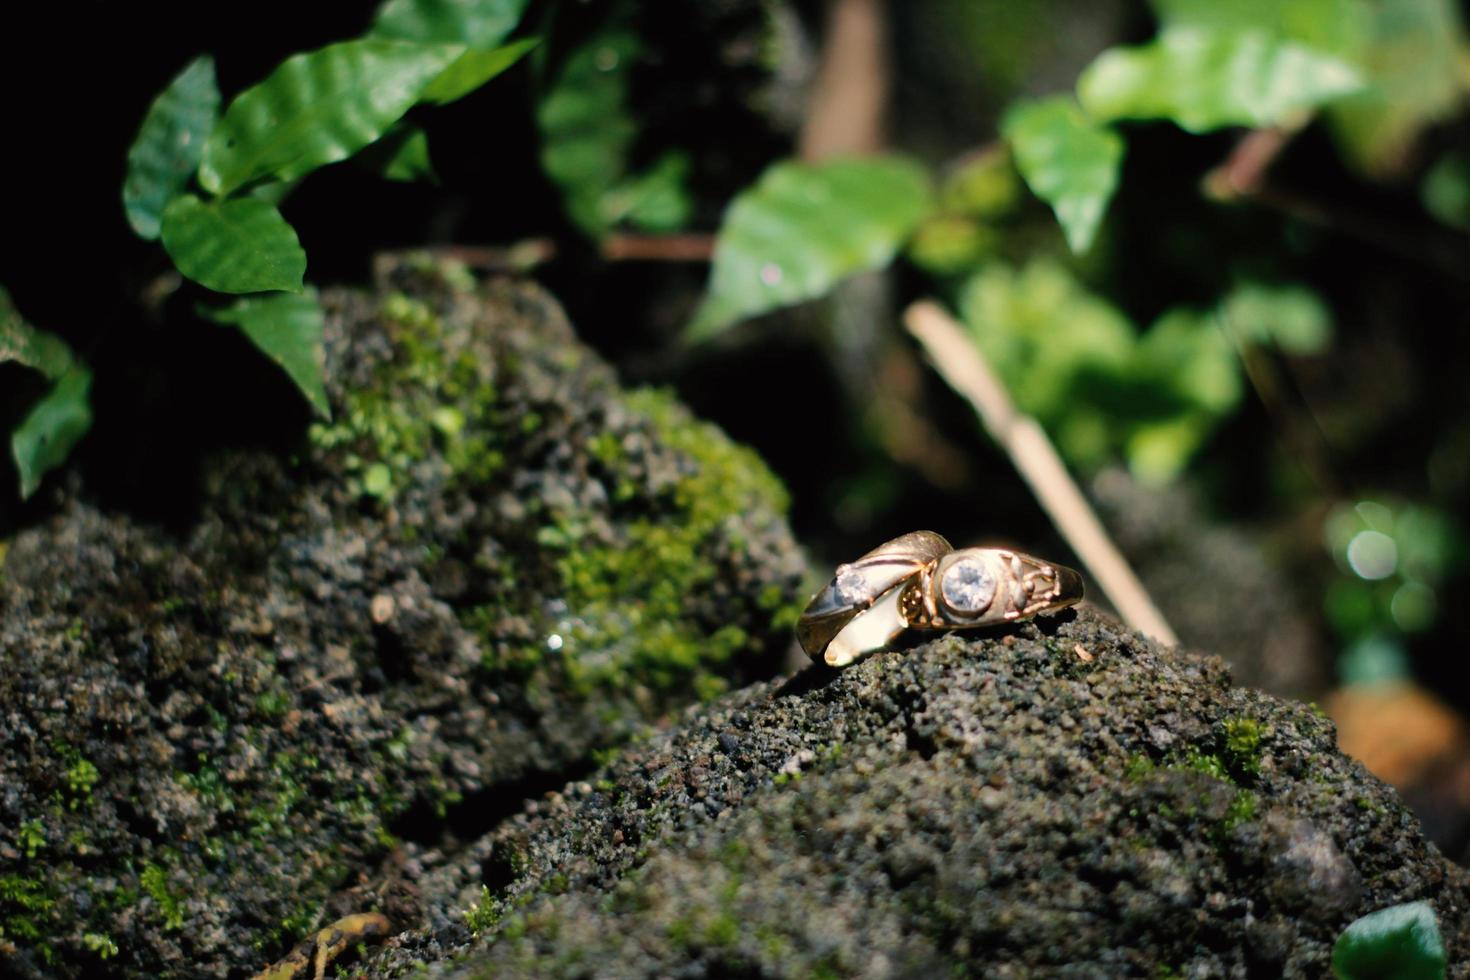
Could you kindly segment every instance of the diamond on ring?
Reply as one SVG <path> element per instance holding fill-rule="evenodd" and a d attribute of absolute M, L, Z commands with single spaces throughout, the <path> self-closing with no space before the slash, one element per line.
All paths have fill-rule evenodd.
<path fill-rule="evenodd" d="M 953 564 L 945 571 L 940 586 L 943 599 L 950 608 L 963 613 L 977 614 L 984 611 L 993 601 L 996 591 L 996 582 L 985 564 L 977 559 L 964 559 Z"/>
<path fill-rule="evenodd" d="M 838 568 L 834 582 L 837 595 L 840 600 L 845 603 L 856 603 L 863 597 L 866 586 L 866 580 L 862 573 L 850 565 L 843 565 Z"/>

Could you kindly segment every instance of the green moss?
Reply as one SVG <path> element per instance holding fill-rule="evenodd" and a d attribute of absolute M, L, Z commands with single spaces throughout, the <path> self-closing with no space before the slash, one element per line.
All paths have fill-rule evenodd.
<path fill-rule="evenodd" d="M 106 934 L 87 932 L 81 936 L 83 946 L 103 960 L 110 959 L 118 954 L 119 949 L 115 942 Z"/>
<path fill-rule="evenodd" d="M 791 952 L 791 943 L 785 936 L 770 927 L 762 925 L 757 927 L 755 935 L 756 940 L 767 958 L 773 961 L 781 961 Z"/>
<path fill-rule="evenodd" d="M 313 425 L 308 438 L 321 451 L 338 453 L 354 493 L 389 501 L 399 492 L 395 477 L 436 451 L 441 452 L 455 482 L 484 483 L 503 467 L 504 458 L 498 445 L 495 389 L 490 376 L 494 367 L 468 349 L 453 350 L 441 320 L 427 304 L 398 293 L 385 299 L 381 311 L 395 343 L 394 356 L 380 366 L 372 383 L 346 392 L 342 409 L 332 422 Z"/>
<path fill-rule="evenodd" d="M 487 886 L 482 885 L 480 898 L 464 911 L 464 918 L 466 926 L 475 938 L 491 930 L 499 923 L 500 915 L 496 902 Z"/>
<path fill-rule="evenodd" d="M 690 619 L 690 600 L 713 583 L 719 573 L 712 560 L 711 545 L 721 537 L 738 549 L 740 544 L 733 520 L 759 506 L 782 512 L 788 504 L 785 491 L 753 451 L 730 443 L 715 427 L 695 421 L 668 392 L 644 389 L 628 395 L 628 409 L 646 419 L 659 441 L 687 456 L 695 464 L 665 492 L 669 511 L 658 518 L 642 517 L 628 523 L 624 538 L 614 543 L 589 543 L 577 522 L 564 516 L 538 536 L 542 545 L 561 551 L 556 563 L 564 595 L 577 621 L 563 649 L 563 659 L 574 687 L 582 694 L 641 685 L 660 691 L 688 688 L 708 698 L 725 690 L 716 669 L 750 647 L 751 637 L 739 626 L 704 623 Z M 615 490 L 631 480 L 620 441 L 606 432 L 591 442 L 590 452 L 608 471 Z M 761 597 L 761 606 L 775 620 L 790 620 L 790 611 L 779 589 Z"/>
<path fill-rule="evenodd" d="M 175 930 L 181 928 L 184 922 L 184 913 L 181 898 L 170 889 L 167 872 L 159 865 L 149 862 L 144 868 L 140 876 L 140 885 L 144 893 L 152 899 L 166 929 Z"/>
<path fill-rule="evenodd" d="M 74 810 L 91 804 L 93 788 L 101 777 L 96 765 L 69 747 L 62 752 L 63 759 L 67 762 L 65 777 L 68 794 L 68 808 Z"/>
<path fill-rule="evenodd" d="M 274 689 L 260 692 L 255 699 L 255 707 L 257 712 L 266 719 L 277 719 L 283 717 L 291 706 L 291 697 L 286 691 Z"/>
<path fill-rule="evenodd" d="M 35 944 L 38 952 L 51 932 L 50 915 L 57 901 L 52 882 L 45 878 L 8 874 L 0 877 L 0 939 L 10 939 Z"/>
<path fill-rule="evenodd" d="M 695 929 L 694 924 L 686 918 L 680 918 L 671 923 L 665 932 L 671 945 L 679 949 L 687 949 L 692 945 Z"/>
<path fill-rule="evenodd" d="M 1261 742 L 1269 733 L 1265 726 L 1255 719 L 1241 717 L 1227 719 L 1224 723 L 1224 756 L 1229 770 L 1239 778 L 1253 777 L 1259 773 L 1262 752 Z"/>
<path fill-rule="evenodd" d="M 1184 768 L 1209 775 L 1226 782 L 1233 782 L 1231 777 L 1224 763 L 1218 755 L 1211 753 L 1202 753 L 1196 746 L 1190 746 L 1185 752 L 1182 763 L 1174 767 L 1179 768 Z"/>
<path fill-rule="evenodd" d="M 1240 741 L 1232 748 L 1227 737 L 1227 746 L 1222 754 L 1202 752 L 1197 746 L 1189 746 L 1182 752 L 1172 752 L 1162 765 L 1157 765 L 1144 754 L 1136 754 L 1130 757 L 1124 768 L 1124 779 L 1140 781 L 1159 769 L 1202 773 L 1238 788 L 1226 813 L 1215 829 L 1216 837 L 1256 818 L 1260 801 L 1256 793 L 1240 786 L 1236 773 L 1256 770 L 1243 768 L 1244 755 L 1245 745 Z M 1195 819 L 1199 814 L 1198 808 L 1189 805 L 1182 814 L 1167 804 L 1160 804 L 1155 811 L 1159 816 L 1171 820 L 1181 816 L 1187 819 Z M 1251 749 L 1258 745 L 1261 733 L 1258 729 L 1249 742 Z M 1246 729 L 1240 729 L 1244 738 Z"/>
<path fill-rule="evenodd" d="M 278 922 L 276 929 L 272 931 L 273 941 L 279 944 L 290 944 L 314 931 L 320 917 L 320 909 L 316 902 L 308 902 L 296 906 Z"/>
<path fill-rule="evenodd" d="M 1388 810 L 1381 804 L 1376 802 L 1370 798 L 1365 796 L 1359 796 L 1354 799 L 1354 804 L 1361 810 L 1379 816 L 1384 815 Z"/>
<path fill-rule="evenodd" d="M 793 628 L 799 618 L 802 606 L 798 598 L 774 582 L 764 587 L 757 597 L 757 607 L 771 616 L 771 630 L 782 632 Z"/>
<path fill-rule="evenodd" d="M 23 822 L 16 832 L 16 840 L 18 848 L 28 860 L 35 858 L 37 854 L 46 843 L 46 839 L 42 821 L 38 818 Z"/>
<path fill-rule="evenodd" d="M 812 966 L 809 974 L 810 980 L 838 980 L 848 974 L 842 968 L 837 953 L 829 953 Z"/>
<path fill-rule="evenodd" d="M 739 921 L 733 914 L 721 913 L 712 919 L 705 929 L 703 938 L 706 945 L 715 948 L 726 948 L 733 947 L 738 940 L 741 932 L 741 925 Z"/>
<path fill-rule="evenodd" d="M 1227 831 L 1232 830 L 1237 826 L 1255 819 L 1258 811 L 1259 801 L 1257 794 L 1248 790 L 1241 790 L 1236 794 L 1222 823 L 1223 829 Z"/>

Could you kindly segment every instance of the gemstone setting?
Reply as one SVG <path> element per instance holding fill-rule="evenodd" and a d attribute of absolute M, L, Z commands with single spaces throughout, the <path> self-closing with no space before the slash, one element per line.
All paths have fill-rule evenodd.
<path fill-rule="evenodd" d="M 986 563 L 976 559 L 966 558 L 952 564 L 944 571 L 940 584 L 941 595 L 946 605 L 957 612 L 974 615 L 984 612 L 993 602 L 996 591 L 995 579 Z"/>
<path fill-rule="evenodd" d="M 833 582 L 833 587 L 839 601 L 848 605 L 855 604 L 864 597 L 866 590 L 866 579 L 860 571 L 849 565 L 845 565 L 839 568 Z"/>

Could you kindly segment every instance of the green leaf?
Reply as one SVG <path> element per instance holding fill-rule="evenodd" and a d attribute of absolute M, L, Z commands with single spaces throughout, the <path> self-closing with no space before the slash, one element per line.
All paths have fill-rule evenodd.
<path fill-rule="evenodd" d="M 1141 481 L 1155 485 L 1167 484 L 1181 473 L 1223 417 L 1237 406 L 1243 393 L 1242 373 L 1236 348 L 1216 323 L 1213 314 L 1176 308 L 1163 314 L 1139 340 L 1130 374 L 1137 396 L 1135 410 L 1147 409 L 1133 420 L 1123 448 L 1131 471 Z"/>
<path fill-rule="evenodd" d="M 1001 130 L 1012 147 L 1018 169 L 1034 193 L 1052 206 L 1074 253 L 1089 249 L 1108 203 L 1116 188 L 1124 146 L 1121 137 L 1110 129 L 1092 122 L 1069 96 L 1057 96 L 1045 100 L 1019 103 L 1006 114 Z"/>
<path fill-rule="evenodd" d="M 1451 152 L 1439 160 L 1424 177 L 1420 189 L 1421 199 L 1426 209 L 1439 220 L 1452 227 L 1470 231 L 1470 153 Z"/>
<path fill-rule="evenodd" d="M 92 418 L 88 397 L 92 376 L 86 367 L 76 364 L 59 379 L 50 392 L 35 404 L 13 433 L 11 441 L 12 453 L 20 475 L 20 495 L 27 499 L 38 489 L 45 474 L 63 463 L 74 446 L 90 429 Z"/>
<path fill-rule="evenodd" d="M 469 94 L 508 69 L 539 44 L 539 38 L 528 38 L 487 50 L 474 48 L 466 51 L 457 58 L 426 87 L 420 97 L 422 101 L 435 104 L 448 104 Z"/>
<path fill-rule="evenodd" d="M 1223 3 L 1218 0 L 1150 0 L 1164 28 L 1197 28 L 1212 31 L 1264 31 L 1354 63 L 1370 30 L 1371 12 L 1369 3 L 1362 0 L 1233 0 Z"/>
<path fill-rule="evenodd" d="M 1170 27 L 1147 45 L 1106 50 L 1079 76 L 1078 95 L 1083 106 L 1095 120 L 1166 118 L 1196 133 L 1233 125 L 1260 127 L 1281 123 L 1297 112 L 1316 107 L 1362 89 L 1360 74 L 1348 63 L 1295 42 L 1280 39 L 1265 31 L 1231 31 Z"/>
<path fill-rule="evenodd" d="M 1332 959 L 1333 973 L 1340 980 L 1440 980 L 1445 977 L 1448 960 L 1432 906 L 1425 900 L 1386 908 L 1360 918 L 1349 925 L 1336 942 Z"/>
<path fill-rule="evenodd" d="M 1368 83 L 1360 93 L 1333 103 L 1328 112 L 1335 134 L 1351 160 L 1370 172 L 1393 171 L 1405 163 L 1414 137 L 1426 126 L 1455 115 L 1465 89 L 1459 65 L 1466 39 L 1463 20 L 1455 0 L 1231 0 L 1152 0 L 1161 19 L 1168 27 L 1193 27 L 1217 30 L 1263 30 L 1354 64 Z"/>
<path fill-rule="evenodd" d="M 519 23 L 530 0 L 387 0 L 379 9 L 369 34 L 375 37 L 432 44 L 461 44 L 475 48 L 490 48 L 499 44 Z"/>
<path fill-rule="evenodd" d="M 159 237 L 161 213 L 169 201 L 183 190 L 201 158 L 206 140 L 218 117 L 221 98 L 216 82 L 213 59 L 202 55 L 189 64 L 154 101 L 147 113 L 128 155 L 128 167 L 123 189 L 123 202 L 128 221 L 139 237 L 150 240 Z"/>
<path fill-rule="evenodd" d="M 164 247 L 182 274 L 207 287 L 227 294 L 277 290 L 301 292 L 307 259 L 294 231 L 273 205 L 254 196 L 207 203 L 188 193 L 177 198 L 164 210 L 161 230 Z"/>
<path fill-rule="evenodd" d="M 687 154 L 672 150 L 642 174 L 633 177 L 607 193 L 602 202 L 603 212 L 611 224 L 625 220 L 645 232 L 667 233 L 679 230 L 687 225 L 693 210 L 693 202 L 687 186 L 689 163 Z"/>
<path fill-rule="evenodd" d="M 201 308 L 198 312 L 215 322 L 238 326 L 256 347 L 282 367 L 318 414 L 329 419 L 331 412 L 323 381 L 323 361 L 322 333 L 324 317 L 313 290 L 298 295 L 284 294 L 245 297 L 224 308 Z"/>
<path fill-rule="evenodd" d="M 1274 344 L 1286 353 L 1300 355 L 1319 353 L 1328 347 L 1332 336 L 1332 318 L 1326 306 L 1316 294 L 1300 286 L 1270 286 L 1258 283 L 1246 283 L 1233 289 L 1221 305 L 1221 315 L 1229 329 L 1249 342 L 1260 345 Z"/>
<path fill-rule="evenodd" d="M 916 163 L 896 156 L 809 163 L 781 162 L 767 169 L 755 186 L 739 194 L 727 210 L 717 239 L 708 294 L 687 330 L 690 340 L 707 339 L 739 320 L 823 295 L 847 276 L 885 266 L 932 208 L 933 192 L 927 173 Z"/>
<path fill-rule="evenodd" d="M 603 212 L 603 198 L 623 181 L 636 127 L 628 111 L 629 70 L 641 48 L 636 35 L 622 30 L 610 30 L 598 35 L 569 54 L 559 74 L 537 106 L 536 119 L 542 136 L 541 163 L 549 178 L 560 188 L 570 219 L 589 236 L 601 237 L 613 224 Z"/>
<path fill-rule="evenodd" d="M 935 277 L 948 277 L 974 270 L 998 251 L 1001 238 L 993 226 L 969 216 L 940 213 L 928 218 L 916 231 L 907 244 L 906 255 L 909 261 Z"/>
<path fill-rule="evenodd" d="M 248 192 L 249 196 L 266 202 L 278 208 L 300 185 L 300 179 L 288 181 L 273 181 L 256 184 Z"/>
<path fill-rule="evenodd" d="M 66 343 L 54 335 L 33 327 L 22 318 L 5 289 L 0 286 L 0 362 L 13 361 L 40 372 L 54 382 L 73 366 L 73 355 Z"/>
<path fill-rule="evenodd" d="M 388 180 L 403 182 L 425 181 L 438 184 L 438 178 L 433 168 L 430 156 L 427 135 L 422 128 L 408 122 L 400 122 L 383 137 L 367 148 L 356 158 L 357 162 L 375 171 Z"/>
<path fill-rule="evenodd" d="M 1369 27 L 1357 59 L 1371 85 L 1358 95 L 1335 104 L 1328 113 L 1337 139 L 1353 162 L 1371 173 L 1400 172 L 1412 163 L 1414 139 L 1427 126 L 1457 116 L 1463 103 L 1466 87 L 1464 61 L 1467 39 L 1460 5 L 1452 0 L 1380 0 L 1369 8 Z"/>
<path fill-rule="evenodd" d="M 461 46 L 431 45 L 382 40 L 356 40 L 335 44 L 287 59 L 263 81 L 240 94 L 231 103 L 207 141 L 199 171 L 200 183 L 211 193 L 221 196 L 262 177 L 288 181 L 349 156 L 375 140 L 417 102 L 425 87 L 465 52 Z"/>
<path fill-rule="evenodd" d="M 1211 315 L 1184 309 L 1166 311 L 1143 336 L 1138 347 L 1136 374 L 1172 392 L 1182 404 L 1193 406 L 1213 416 L 1222 416 L 1236 406 L 1244 392 L 1238 353 Z"/>
<path fill-rule="evenodd" d="M 1018 407 L 1037 418 L 1057 442 L 1061 452 L 1073 463 L 1089 469 L 1104 463 L 1114 446 L 1112 409 L 1098 404 L 1093 386 L 1112 392 L 1126 389 L 1137 342 L 1136 332 L 1130 321 L 1113 306 L 1084 287 L 1065 266 L 1051 260 L 1037 258 L 1018 271 L 1001 262 L 989 262 L 967 282 L 960 293 L 960 314 L 977 346 L 1007 386 Z"/>
<path fill-rule="evenodd" d="M 1162 421 L 1140 423 L 1129 432 L 1124 448 L 1130 472 L 1143 484 L 1151 486 L 1167 485 L 1183 472 L 1191 459 L 1200 448 L 1215 425 L 1215 420 L 1199 413 L 1187 413 Z"/>

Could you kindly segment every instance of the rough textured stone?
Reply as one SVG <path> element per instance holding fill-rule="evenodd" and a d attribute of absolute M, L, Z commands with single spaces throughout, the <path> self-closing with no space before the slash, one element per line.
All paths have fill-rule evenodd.
<path fill-rule="evenodd" d="M 1393 791 L 1336 750 L 1331 723 L 1309 706 L 1233 686 L 1220 661 L 1163 651 L 1086 608 L 1003 631 L 945 638 L 872 658 L 836 675 L 813 670 L 783 683 L 762 683 L 686 713 L 678 727 L 635 745 L 585 782 L 551 795 L 419 878 L 429 906 L 469 913 L 481 936 L 472 942 L 461 912 L 448 911 L 372 955 L 368 976 L 402 975 L 438 959 L 430 974 L 460 977 L 662 976 L 1325 977 L 1333 941 L 1354 917 L 1418 898 L 1432 901 L 1454 963 L 1470 957 L 1470 877 L 1435 851 Z"/>
<path fill-rule="evenodd" d="M 771 670 L 770 636 L 784 644 L 802 565 L 781 515 L 784 493 L 758 460 L 659 392 L 623 392 L 609 369 L 575 339 L 555 303 L 533 286 L 502 281 L 480 289 L 455 269 L 403 263 L 382 293 L 327 293 L 326 367 L 336 420 L 314 426 L 292 461 L 234 452 L 215 462 L 198 519 L 162 530 L 75 501 L 51 521 L 14 538 L 0 576 L 0 975 L 243 977 L 334 916 L 372 906 L 405 923 L 424 916 L 412 879 L 415 852 L 481 832 L 525 797 L 590 766 L 589 755 L 684 703 Z"/>

